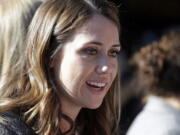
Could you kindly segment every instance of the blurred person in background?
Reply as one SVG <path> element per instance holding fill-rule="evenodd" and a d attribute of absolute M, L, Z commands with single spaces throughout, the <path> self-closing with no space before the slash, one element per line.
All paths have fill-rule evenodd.
<path fill-rule="evenodd" d="M 142 48 L 139 52 L 136 52 L 132 61 L 137 67 L 136 78 L 135 89 L 141 89 L 143 93 L 145 93 L 147 101 L 145 106 L 142 111 L 141 111 L 133 122 L 128 131 L 126 135 L 180 135 L 180 127 L 179 129 L 180 123 L 180 78 L 179 80 L 180 72 L 180 29 L 175 29 L 168 33 L 163 36 L 160 40 Z"/>
<path fill-rule="evenodd" d="M 37 8 L 40 4 L 40 0 L 1 0 L 0 3 L 0 36 L 0 83 L 0 87 L 4 85 L 4 82 L 8 83 L 9 79 L 8 78 L 16 77 L 19 74 L 18 67 L 21 62 L 21 57 L 24 52 L 26 47 L 25 42 L 26 35 L 28 28 L 28 27 L 35 12 Z M 6 93 L 1 93 L 1 91 L 0 90 L 0 96 L 1 96 Z"/>
<path fill-rule="evenodd" d="M 13 86 L 14 88 L 18 88 L 18 84 L 17 84 L 11 83 L 16 80 L 20 74 L 21 70 L 20 69 L 22 60 L 24 56 L 26 46 L 25 41 L 26 36 L 28 29 L 28 27 L 35 12 L 41 3 L 41 1 L 39 0 L 0 0 L 0 55 L 0 100 L 2 100 L 6 97 L 10 97 L 12 98 L 18 95 L 18 90 L 9 90 L 5 88 L 8 86 Z M 0 113 L 0 134 L 3 135 L 33 135 L 33 133 L 31 129 L 24 123 L 20 121 L 20 117 L 16 115 L 13 113 L 7 112 L 6 114 L 4 113 Z M 6 124 L 3 124 L 3 119 L 7 119 Z M 2 109 L 0 106 L 0 111 L 2 111 Z"/>

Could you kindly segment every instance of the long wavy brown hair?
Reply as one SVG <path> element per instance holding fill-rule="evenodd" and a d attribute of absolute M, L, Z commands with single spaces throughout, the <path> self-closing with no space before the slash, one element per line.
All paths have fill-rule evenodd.
<path fill-rule="evenodd" d="M 7 86 L 6 89 L 13 91 L 19 91 L 19 94 L 14 94 L 13 98 L 8 98 L 1 103 L 1 109 L 5 110 L 9 110 L 13 108 L 22 110 L 20 112 L 25 116 L 26 122 L 30 124 L 39 135 L 62 135 L 68 133 L 75 129 L 80 135 L 113 135 L 117 133 L 120 111 L 120 87 L 119 72 L 114 81 L 102 104 L 99 108 L 94 110 L 86 109 L 81 110 L 75 122 L 72 121 L 67 115 L 63 114 L 61 109 L 60 94 L 53 79 L 54 78 L 53 73 L 50 68 L 56 54 L 60 52 L 67 40 L 75 33 L 77 29 L 81 27 L 96 14 L 99 14 L 104 16 L 116 24 L 119 29 L 119 23 L 118 16 L 116 7 L 112 3 L 105 0 L 48 0 L 41 5 L 33 18 L 27 38 L 27 47 L 25 59 L 21 62 L 25 64 L 22 70 L 22 75 L 18 79 L 13 81 L 13 84 L 18 84 L 17 87 L 13 87 Z M 63 133 L 62 132 L 60 127 L 62 118 L 63 119 L 69 122 L 71 126 L 67 132 Z"/>

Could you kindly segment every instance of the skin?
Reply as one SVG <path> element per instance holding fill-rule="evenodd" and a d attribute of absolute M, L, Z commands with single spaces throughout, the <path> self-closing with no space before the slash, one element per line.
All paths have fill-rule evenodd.
<path fill-rule="evenodd" d="M 74 120 L 77 116 L 81 108 L 85 108 L 94 109 L 98 108 L 101 104 L 104 98 L 117 74 L 118 67 L 117 54 L 120 50 L 119 34 L 117 26 L 113 22 L 106 18 L 100 15 L 94 15 L 86 24 L 79 29 L 76 33 L 64 46 L 62 51 L 56 58 L 54 63 L 54 67 L 56 75 L 56 78 L 60 85 L 64 86 L 64 90 L 60 90 L 62 97 L 61 96 L 62 108 L 63 112 L 69 116 Z M 93 83 L 99 83 L 106 86 L 98 88 L 97 86 L 89 85 Z"/>

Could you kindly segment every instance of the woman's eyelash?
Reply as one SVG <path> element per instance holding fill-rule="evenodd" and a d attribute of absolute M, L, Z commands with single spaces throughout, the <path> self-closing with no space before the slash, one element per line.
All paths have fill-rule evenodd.
<path fill-rule="evenodd" d="M 96 55 L 98 53 L 98 49 L 94 48 L 86 48 L 82 51 L 86 54 L 89 55 Z M 115 50 L 110 50 L 108 54 L 109 56 L 116 57 L 120 54 L 120 50 L 117 50 L 113 49 Z"/>
<path fill-rule="evenodd" d="M 97 49 L 93 48 L 87 48 L 83 50 L 85 51 L 84 52 L 88 54 L 89 55 L 93 55 L 97 54 Z"/>
<path fill-rule="evenodd" d="M 120 54 L 120 50 L 111 50 L 109 55 L 115 57 L 116 57 Z"/>

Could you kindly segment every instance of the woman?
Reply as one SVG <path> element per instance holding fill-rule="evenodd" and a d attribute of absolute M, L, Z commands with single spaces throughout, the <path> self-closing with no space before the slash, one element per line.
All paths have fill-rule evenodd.
<path fill-rule="evenodd" d="M 25 122 L 31 126 L 37 134 L 42 135 L 100 135 L 112 135 L 117 133 L 117 128 L 119 120 L 120 102 L 119 77 L 118 54 L 120 50 L 119 31 L 119 23 L 117 13 L 113 4 L 105 0 L 50 0 L 45 2 L 40 6 L 35 15 L 31 24 L 27 39 L 27 45 L 26 56 L 24 62 L 24 68 L 21 70 L 23 75 L 6 87 L 6 89 L 19 92 L 2 100 L 1 102 L 1 112 L 16 110 L 20 116 L 24 116 Z M 14 84 L 19 84 L 18 87 L 10 87 Z"/>
<path fill-rule="evenodd" d="M 127 135 L 145 135 L 143 134 L 150 135 L 179 135 L 180 133 L 179 124 L 180 126 L 180 78 L 179 80 L 180 72 L 180 29 L 175 29 L 168 33 L 163 36 L 161 40 L 153 43 L 153 44 L 143 47 L 140 51 L 136 53 L 134 59 L 134 63 L 136 63 L 138 68 L 137 75 L 139 83 L 135 85 L 140 87 L 145 91 L 147 98 L 147 102 L 143 109 L 134 121 L 128 131 Z"/>

